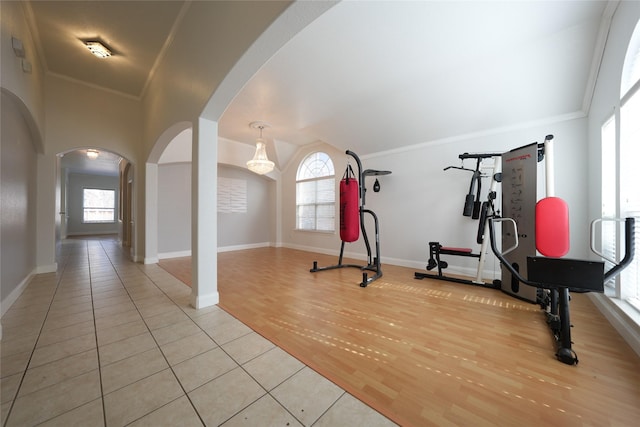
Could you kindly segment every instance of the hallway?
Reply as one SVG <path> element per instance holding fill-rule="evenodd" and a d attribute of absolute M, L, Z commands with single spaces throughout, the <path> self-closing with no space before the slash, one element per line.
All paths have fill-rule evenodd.
<path fill-rule="evenodd" d="M 347 425 L 387 426 L 394 424 L 256 333 L 217 306 L 196 311 L 189 305 L 190 289 L 158 266 L 137 264 L 125 258 L 116 240 L 65 240 L 58 272 L 36 276 L 2 319 L 1 366 L 2 426 L 54 425 L 70 426 L 178 425 L 182 426 L 253 425 L 324 426 Z"/>

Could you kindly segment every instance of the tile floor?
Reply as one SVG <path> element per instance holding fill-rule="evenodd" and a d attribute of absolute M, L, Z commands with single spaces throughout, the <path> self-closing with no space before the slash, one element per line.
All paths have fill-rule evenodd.
<path fill-rule="evenodd" d="M 59 272 L 35 276 L 24 292 L 2 318 L 3 337 L 0 346 L 1 416 L 2 426 L 219 426 L 390 426 L 394 424 L 253 331 L 217 306 L 196 310 L 189 306 L 190 289 L 156 265 L 142 265 L 128 261 L 114 240 L 75 240 L 64 241 Z"/>

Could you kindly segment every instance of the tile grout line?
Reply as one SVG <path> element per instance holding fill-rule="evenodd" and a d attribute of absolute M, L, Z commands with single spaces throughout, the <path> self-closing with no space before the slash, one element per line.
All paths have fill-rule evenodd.
<path fill-rule="evenodd" d="M 154 279 L 147 274 L 141 267 L 136 265 L 139 271 L 153 283 L 156 288 L 160 290 L 169 300 L 185 314 L 207 337 L 211 339 L 224 354 L 236 363 L 237 367 L 233 369 L 240 368 L 254 381 L 265 391 L 265 394 L 261 396 L 257 399 L 248 404 L 237 412 L 231 415 L 228 419 L 220 424 L 223 424 L 249 407 L 265 396 L 268 395 L 284 409 L 288 413 L 297 421 L 304 425 L 300 420 L 279 401 L 258 381 L 244 368 L 243 364 L 238 363 L 226 350 L 197 323 L 193 319 L 193 318 L 186 313 L 179 304 L 176 303 L 162 288 L 158 286 Z M 143 316 L 141 315 L 142 319 L 161 352 L 173 374 L 180 385 L 189 401 L 202 423 L 206 426 L 206 424 L 202 418 L 199 412 L 193 403 L 189 395 L 180 381 L 177 377 L 173 368 L 167 359 L 148 326 Z M 217 379 L 221 377 L 231 371 L 228 371 L 212 379 L 206 383 L 199 386 L 190 392 L 192 392 Z M 281 384 L 308 366 L 303 364 L 304 366 L 281 382 Z M 250 333 L 240 336 L 226 343 L 232 342 L 250 334 Z M 246 363 L 260 356 L 258 355 L 244 363 Z M 258 334 L 253 329 L 249 328 L 252 332 Z M 274 348 L 279 347 L 273 343 Z M 120 277 L 117 271 L 116 269 L 116 273 Z M 197 357 L 197 355 L 192 357 Z M 235 318 L 236 317 L 232 315 Z"/>
<path fill-rule="evenodd" d="M 55 288 L 51 296 L 45 317 L 43 319 L 38 332 L 38 336 L 34 344 L 24 369 L 14 396 L 13 396 L 11 404 L 7 412 L 7 416 L 5 420 L 4 427 L 8 426 L 14 406 L 16 402 L 28 370 L 37 347 L 37 345 L 41 337 L 43 329 L 50 312 L 56 294 L 62 281 L 69 257 L 67 256 L 64 261 L 61 273 L 56 282 Z M 29 285 L 31 285 L 30 281 Z"/>
<path fill-rule="evenodd" d="M 100 355 L 100 351 L 99 347 L 95 309 L 93 287 L 93 279 L 92 272 L 91 255 L 89 249 L 89 241 L 87 241 L 86 246 L 88 265 L 89 274 L 90 290 L 92 310 L 93 317 L 94 331 L 99 377 L 100 383 L 100 395 L 102 406 L 103 418 L 103 422 L 105 427 L 107 426 L 106 409 L 105 401 L 104 396 L 104 389 L 102 369 Z"/>
<path fill-rule="evenodd" d="M 175 372 L 158 342 L 148 325 L 138 306 L 132 297 L 124 282 L 120 273 L 116 267 L 112 259 L 109 255 L 102 242 L 100 242 L 101 247 L 114 270 L 117 276 L 134 306 L 151 337 L 156 345 L 172 374 L 197 415 L 203 426 L 207 426 L 191 399 Z M 145 272 L 138 268 L 139 271 L 153 283 L 155 287 L 161 291 L 171 302 L 177 306 L 173 300 L 160 288 L 157 285 Z M 179 397 L 164 404 L 150 412 L 143 415 L 135 420 L 130 421 L 132 423 L 175 401 L 181 397 Z M 147 378 L 158 373 L 144 377 Z M 189 317 L 194 324 L 193 320 Z"/>
<path fill-rule="evenodd" d="M 221 425 L 227 422 L 255 403 L 259 400 L 268 395 L 270 397 L 297 421 L 304 426 L 304 423 L 297 417 L 273 395 L 271 394 L 271 390 L 267 390 L 265 386 L 258 381 L 251 373 L 247 371 L 244 365 L 249 362 L 267 353 L 268 352 L 280 347 L 270 341 L 274 347 L 269 350 L 246 361 L 242 365 L 238 362 L 211 336 L 204 330 L 186 313 L 185 313 L 198 328 L 203 332 L 217 345 L 220 350 L 238 365 L 237 367 L 241 369 L 266 392 L 265 394 L 254 400 L 222 422 Z M 272 388 L 272 390 L 276 388 L 303 370 L 305 367 L 311 369 L 305 364 L 301 362 L 304 366 L 283 380 L 277 385 Z M 252 333 L 254 333 L 262 337 L 263 336 L 259 334 L 254 330 L 250 328 L 251 332 L 233 339 L 223 344 L 225 345 L 243 338 Z M 229 371 L 215 378 L 212 379 L 206 383 L 195 388 L 192 392 L 219 378 L 229 372 Z M 164 291 L 160 288 L 158 286 L 152 278 L 150 277 L 143 271 L 143 272 L 164 294 Z M 233 317 L 238 321 L 232 314 L 221 308 L 226 313 L 227 313 Z M 170 300 L 175 303 L 171 297 L 165 293 Z M 330 407 L 333 406 L 334 402 Z M 175 305 L 179 307 L 178 304 Z"/>
<path fill-rule="evenodd" d="M 264 397 L 268 395 L 283 409 L 302 425 L 305 423 L 301 420 L 286 407 L 268 390 L 247 371 L 243 364 L 238 362 L 211 336 L 177 303 L 174 300 L 164 289 L 159 286 L 154 279 L 147 274 L 140 266 L 136 265 L 137 269 L 166 297 L 188 317 L 207 337 L 213 341 L 222 352 L 235 362 L 237 366 L 235 369 L 240 368 L 244 372 L 264 390 L 265 394 L 256 399 L 245 406 L 225 420 L 220 424 L 223 424 L 239 414 Z M 109 255 L 102 242 L 99 242 L 120 280 L 141 317 L 144 323 L 166 362 L 191 405 L 202 423 L 206 426 L 205 422 L 178 378 L 173 368 L 169 362 L 148 325 L 144 317 L 139 311 L 138 306 L 129 293 L 119 272 L 112 259 Z M 317 423 L 323 415 L 333 407 L 346 393 L 345 389 L 339 388 L 342 392 L 338 398 L 327 407 L 313 423 Z M 287 377 L 276 386 L 271 389 L 273 390 L 306 368 L 312 369 L 302 362 L 303 367 Z M 195 388 L 192 392 L 217 379 L 229 372 L 228 371 Z M 237 337 L 225 344 L 238 340 L 252 333 L 262 336 L 250 328 L 251 332 L 240 337 Z M 246 363 L 255 359 L 265 353 L 262 353 L 245 362 Z M 275 348 L 281 348 L 269 340 L 274 347 L 271 350 Z M 165 403 L 162 407 L 178 399 L 175 399 L 170 402 Z M 150 414 L 146 414 L 137 419 L 140 419 Z M 229 313 L 231 316 L 236 317 Z"/>

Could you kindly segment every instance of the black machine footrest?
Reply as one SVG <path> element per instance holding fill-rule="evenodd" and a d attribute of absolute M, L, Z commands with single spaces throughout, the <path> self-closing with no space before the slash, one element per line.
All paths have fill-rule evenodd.
<path fill-rule="evenodd" d="M 528 257 L 527 261 L 528 277 L 530 281 L 540 283 L 548 284 L 545 289 L 569 288 L 571 292 L 604 292 L 604 262 L 598 261 L 591 261 L 563 258 L 532 257 Z"/>

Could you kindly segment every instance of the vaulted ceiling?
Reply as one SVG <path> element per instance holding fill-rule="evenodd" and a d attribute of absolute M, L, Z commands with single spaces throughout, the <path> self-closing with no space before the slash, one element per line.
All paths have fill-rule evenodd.
<path fill-rule="evenodd" d="M 432 141 L 451 139 L 461 135 L 587 112 L 606 35 L 608 20 L 617 2 L 595 1 L 345 1 L 337 4 L 303 30 L 273 56 L 232 101 L 219 123 L 221 137 L 253 145 L 257 133 L 247 125 L 261 119 L 272 124 L 265 136 L 284 152 L 319 140 L 366 155 Z M 28 6 L 48 72 L 138 98 L 142 97 L 157 62 L 170 43 L 189 1 L 31 1 Z M 100 37 L 118 53 L 108 61 L 98 61 L 78 48 L 81 39 Z"/>

